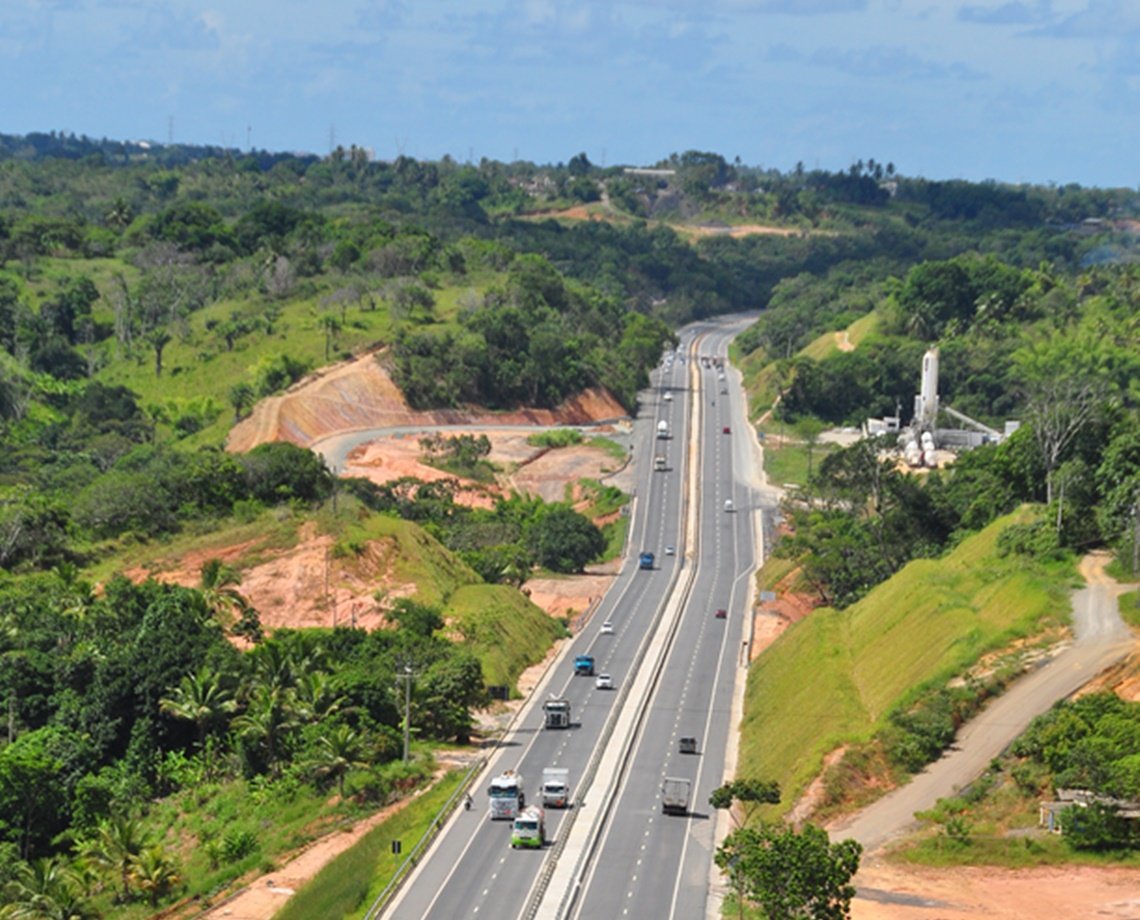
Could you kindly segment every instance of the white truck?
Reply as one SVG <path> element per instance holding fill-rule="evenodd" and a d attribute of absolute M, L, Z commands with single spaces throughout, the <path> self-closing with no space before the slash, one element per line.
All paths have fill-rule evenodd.
<path fill-rule="evenodd" d="M 543 702 L 544 728 L 551 729 L 568 729 L 571 724 L 571 712 L 569 699 L 552 697 Z"/>
<path fill-rule="evenodd" d="M 542 803 L 545 808 L 568 808 L 570 803 L 569 772 L 568 768 L 548 767 L 543 770 L 542 793 Z"/>
<path fill-rule="evenodd" d="M 515 817 L 512 828 L 511 841 L 511 847 L 542 848 L 545 842 L 544 823 L 544 814 L 541 808 L 532 805 L 526 808 Z"/>
<path fill-rule="evenodd" d="M 488 792 L 490 803 L 489 816 L 491 820 L 507 819 L 512 821 L 525 806 L 525 786 L 523 778 L 517 771 L 508 769 L 492 779 Z"/>
<path fill-rule="evenodd" d="M 691 789 L 691 780 L 683 778 L 667 777 L 662 781 L 662 811 L 666 814 L 687 814 Z"/>
<path fill-rule="evenodd" d="M 668 420 L 662 419 L 657 422 L 657 439 L 669 439 L 669 429 Z"/>

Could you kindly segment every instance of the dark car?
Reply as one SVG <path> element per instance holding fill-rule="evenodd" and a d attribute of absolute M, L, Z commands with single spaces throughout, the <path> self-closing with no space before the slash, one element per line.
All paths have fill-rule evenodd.
<path fill-rule="evenodd" d="M 721 619 L 725 619 L 727 617 L 727 613 L 726 609 L 722 608 L 718 608 L 715 612 L 715 618 Z"/>
<path fill-rule="evenodd" d="M 730 434 L 731 432 L 730 426 L 725 425 L 722 430 L 724 435 L 725 434 Z"/>

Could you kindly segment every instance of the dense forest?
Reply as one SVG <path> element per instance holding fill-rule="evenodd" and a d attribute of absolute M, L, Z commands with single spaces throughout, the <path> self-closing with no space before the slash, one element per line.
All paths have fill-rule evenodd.
<path fill-rule="evenodd" d="M 599 530 L 568 507 L 514 497 L 477 511 L 456 504 L 452 485 L 343 483 L 307 450 L 275 443 L 236 456 L 221 449 L 230 423 L 321 364 L 375 350 L 414 406 L 551 406 L 589 386 L 607 387 L 629 410 L 680 323 L 725 312 L 763 311 L 739 347 L 773 365 L 783 420 L 847 423 L 906 404 L 924 347 L 942 348 L 946 400 L 988 422 L 1018 415 L 1025 424 L 1014 438 L 964 456 L 954 470 L 917 483 L 862 446 L 820 462 L 783 551 L 809 560 L 804 572 L 824 599 L 843 605 L 917 554 L 933 554 L 1020 501 L 1041 501 L 1048 513 L 1010 543 L 1012 552 L 1058 552 L 1106 542 L 1125 549 L 1140 476 L 1135 192 L 929 181 L 869 159 L 841 172 L 758 169 L 695 150 L 661 160 L 666 175 L 597 167 L 580 153 L 565 164 L 374 161 L 356 147 L 319 157 L 98 140 L 53 134 L 0 137 L 0 637 L 0 684 L 9 728 L 0 755 L 0 879 L 13 910 L 50 898 L 79 917 L 126 910 L 221 886 L 258 859 L 258 840 L 216 829 L 197 838 L 210 866 L 192 886 L 171 845 L 146 819 L 159 799 L 233 781 L 282 802 L 334 789 L 359 808 L 386 801 L 431 773 L 427 759 L 401 760 L 398 679 L 408 660 L 417 662 L 411 721 L 423 740 L 463 740 L 487 682 L 477 657 L 431 603 L 394 602 L 391 630 L 335 629 L 265 634 L 233 571 L 215 561 L 194 589 L 87 573 L 131 546 L 244 521 L 324 513 L 338 501 L 361 521 L 376 516 L 409 522 L 481 584 L 518 585 L 533 568 L 576 572 L 605 546 Z M 877 331 L 857 349 L 817 360 L 799 353 L 814 337 L 875 313 Z M 761 223 L 780 232 L 733 236 L 728 228 Z M 597 219 L 559 218 L 571 206 Z"/>

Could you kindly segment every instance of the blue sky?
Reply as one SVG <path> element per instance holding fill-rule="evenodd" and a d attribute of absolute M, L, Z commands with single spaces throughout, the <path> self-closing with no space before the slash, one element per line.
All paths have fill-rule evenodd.
<path fill-rule="evenodd" d="M 60 130 L 96 136 L 328 153 L 330 142 L 371 148 L 377 157 L 525 159 L 541 163 L 563 162 L 582 150 L 597 164 L 649 164 L 674 152 L 699 148 L 760 166 L 843 168 L 858 158 L 893 162 L 904 175 L 1138 187 L 1140 179 L 1140 0 L 595 0 L 2 0 L 0 10 L 0 133 Z"/>

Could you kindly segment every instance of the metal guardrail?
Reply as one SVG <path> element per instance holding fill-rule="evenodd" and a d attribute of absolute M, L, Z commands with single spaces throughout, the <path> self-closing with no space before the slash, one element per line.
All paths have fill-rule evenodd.
<path fill-rule="evenodd" d="M 442 828 L 445 818 L 456 808 L 461 796 L 467 794 L 473 778 L 484 769 L 489 759 L 489 755 L 485 755 L 469 768 L 463 782 L 441 807 L 427 829 L 398 868 L 390 881 L 370 905 L 363 916 L 365 920 L 375 920 L 418 862 L 418 858 L 433 841 Z"/>

